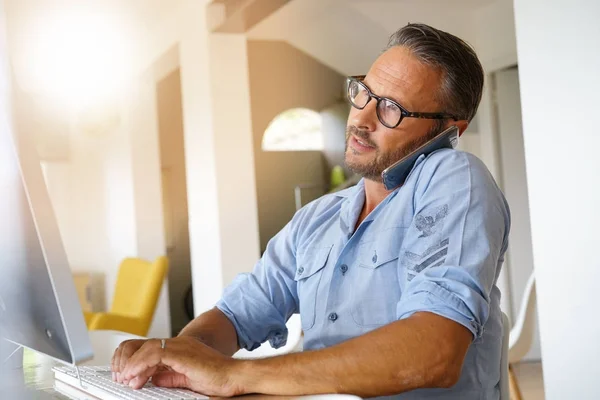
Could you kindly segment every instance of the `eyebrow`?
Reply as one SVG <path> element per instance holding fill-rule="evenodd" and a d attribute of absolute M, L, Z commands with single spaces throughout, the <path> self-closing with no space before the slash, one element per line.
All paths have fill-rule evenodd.
<path fill-rule="evenodd" d="M 350 78 L 352 78 L 356 79 L 360 81 L 368 87 L 371 92 L 375 94 L 369 85 L 365 82 L 366 76 L 367 75 L 356 75 L 354 76 L 350 76 Z M 407 107 L 401 102 L 393 98 L 386 96 L 379 96 L 378 94 L 378 96 L 392 101 L 398 104 L 404 109 L 407 111 L 412 112 L 408 110 L 412 108 L 411 107 Z"/>

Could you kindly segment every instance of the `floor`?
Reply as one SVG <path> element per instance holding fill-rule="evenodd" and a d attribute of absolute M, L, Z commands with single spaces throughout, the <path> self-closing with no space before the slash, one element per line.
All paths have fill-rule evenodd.
<path fill-rule="evenodd" d="M 512 366 L 522 395 L 523 400 L 544 400 L 545 397 L 544 392 L 542 370 L 542 364 L 539 362 L 528 362 L 526 363 L 519 363 Z"/>

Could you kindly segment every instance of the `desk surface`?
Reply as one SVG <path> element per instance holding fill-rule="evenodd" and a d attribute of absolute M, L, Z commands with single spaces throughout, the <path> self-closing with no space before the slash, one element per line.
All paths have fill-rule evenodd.
<path fill-rule="evenodd" d="M 41 357 L 30 351 L 26 350 L 24 355 L 23 349 L 13 355 L 7 364 L 3 366 L 0 379 L 0 397 L 10 399 L 70 399 L 54 389 L 54 375 L 51 369 L 56 362 L 47 357 Z"/>
<path fill-rule="evenodd" d="M 58 391 L 55 387 L 52 367 L 59 364 L 49 357 L 28 350 L 20 350 L 0 367 L 0 399 L 39 399 L 44 400 L 49 399 L 72 400 L 68 396 Z M 88 361 L 82 365 L 108 365 L 113 351 L 120 342 L 130 338 L 116 332 L 105 331 L 104 334 L 90 335 L 96 356 L 93 360 Z M 321 395 L 317 396 L 304 396 L 295 398 L 306 400 L 354 400 L 359 398 L 354 396 L 340 395 Z M 287 399 L 292 397 L 275 396 L 251 395 L 241 397 L 245 399 L 266 399 L 270 400 Z"/>

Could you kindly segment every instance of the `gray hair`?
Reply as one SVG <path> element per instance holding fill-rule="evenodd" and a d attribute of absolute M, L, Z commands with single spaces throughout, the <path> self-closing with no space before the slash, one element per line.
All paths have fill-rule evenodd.
<path fill-rule="evenodd" d="M 439 69 L 442 73 L 442 83 L 437 99 L 445 108 L 444 112 L 452 114 L 459 118 L 471 121 L 475 114 L 481 100 L 484 80 L 484 73 L 480 62 L 473 48 L 463 40 L 453 35 L 424 24 L 408 24 L 391 35 L 386 50 L 396 46 L 401 46 L 409 49 L 416 58 L 426 65 Z"/>

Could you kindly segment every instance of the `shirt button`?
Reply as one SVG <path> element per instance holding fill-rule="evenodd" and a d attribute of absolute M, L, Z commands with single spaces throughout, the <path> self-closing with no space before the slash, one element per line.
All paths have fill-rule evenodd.
<path fill-rule="evenodd" d="M 298 274 L 301 274 L 299 275 L 303 274 L 304 270 L 303 266 L 302 268 L 301 266 L 298 270 Z"/>
<path fill-rule="evenodd" d="M 333 322 L 334 322 L 338 319 L 338 315 L 334 312 L 334 313 L 329 314 L 328 319 Z"/>
<path fill-rule="evenodd" d="M 349 267 L 345 264 L 344 264 L 340 266 L 340 269 L 343 274 L 345 274 L 347 272 L 348 268 Z"/>

